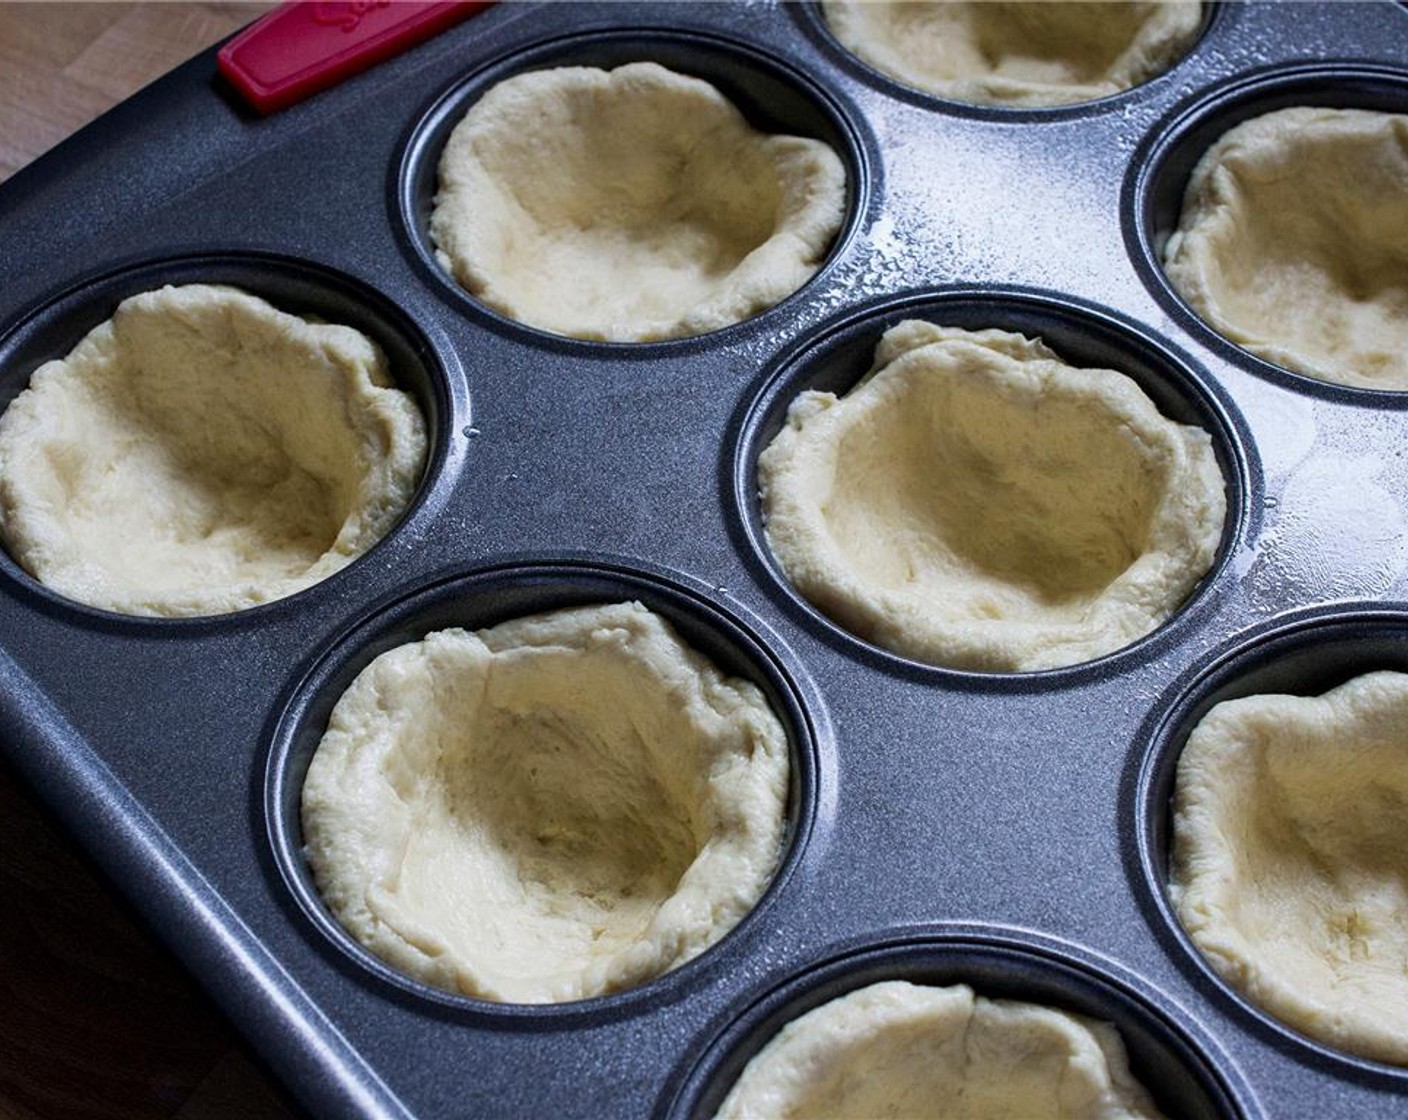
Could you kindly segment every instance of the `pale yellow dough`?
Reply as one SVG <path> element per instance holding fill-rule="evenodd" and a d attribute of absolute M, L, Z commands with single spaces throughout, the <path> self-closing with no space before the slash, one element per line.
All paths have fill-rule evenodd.
<path fill-rule="evenodd" d="M 66 357 L 42 365 L 0 419 L 0 537 L 15 560 L 48 587 L 79 602 L 127 614 L 176 616 L 226 613 L 290 595 L 335 573 L 385 535 L 406 508 L 422 473 L 427 443 L 424 420 L 410 395 L 393 387 L 385 360 L 371 340 L 349 327 L 304 321 L 232 287 L 195 285 L 163 288 L 126 299 Z"/>
<path fill-rule="evenodd" d="M 694 957 L 729 931 L 759 899 L 780 857 L 789 784 L 788 744 L 781 724 L 755 685 L 724 676 L 658 616 L 635 603 L 564 610 L 515 620 L 475 633 L 449 629 L 383 654 L 363 671 L 339 701 L 307 774 L 301 805 L 307 855 L 326 904 L 355 938 L 395 967 L 434 986 L 485 999 L 528 1004 L 577 1000 L 635 986 Z"/>
<path fill-rule="evenodd" d="M 758 133 L 714 86 L 651 63 L 634 63 L 609 71 L 579 67 L 528 72 L 500 82 L 470 109 L 445 144 L 430 227 L 441 264 L 472 294 L 502 314 L 547 331 L 584 339 L 642 341 L 676 338 L 715 330 L 765 310 L 803 285 L 814 274 L 840 227 L 845 207 L 846 175 L 839 157 L 820 140 Z"/>
<path fill-rule="evenodd" d="M 822 0 L 826 20 L 839 41 L 866 62 L 907 85 L 956 101 L 1017 106 L 1049 106 L 1092 100 L 1117 93 L 1163 73 L 1190 49 L 1202 26 L 1201 4 L 1187 0 L 1141 3 L 1098 2 L 1086 3 L 1040 0 L 1016 2 L 942 0 L 938 2 L 855 0 Z"/>
<path fill-rule="evenodd" d="M 975 332 L 908 320 L 883 335 L 871 373 L 844 398 L 808 390 L 789 409 L 786 426 L 758 459 L 761 497 L 769 544 L 791 581 L 819 609 L 864 639 L 917 660 L 964 669 L 1023 671 L 1067 665 L 1113 652 L 1149 632 L 1182 603 L 1214 560 L 1225 515 L 1224 485 L 1208 433 L 1165 419 L 1131 379 L 1112 370 L 1072 368 L 1037 340 L 997 330 Z"/>
<path fill-rule="evenodd" d="M 1031 1003 L 976 997 L 968 986 L 926 987 L 903 981 L 887 981 L 865 987 L 814 1009 L 785 1026 L 749 1063 L 716 1115 L 716 1120 L 857 1120 L 883 1117 L 892 1120 L 1156 1120 L 1160 1116 L 1147 1092 L 1131 1075 L 1122 1039 L 1110 1025 Z"/>
<path fill-rule="evenodd" d="M 1277 111 L 1246 121 L 1227 132 L 1204 154 L 1191 175 L 1177 229 L 1164 249 L 1168 281 L 1216 331 L 1261 358 L 1318 379 L 1365 388 L 1408 390 L 1408 115 L 1345 109 L 1301 107 Z"/>
<path fill-rule="evenodd" d="M 1170 892 L 1180 920 L 1209 963 L 1252 1002 L 1310 1037 L 1367 1059 L 1408 1065 L 1408 728 L 1408 674 L 1382 671 L 1361 676 L 1320 697 L 1257 695 L 1216 705 L 1193 731 L 1178 762 Z"/>

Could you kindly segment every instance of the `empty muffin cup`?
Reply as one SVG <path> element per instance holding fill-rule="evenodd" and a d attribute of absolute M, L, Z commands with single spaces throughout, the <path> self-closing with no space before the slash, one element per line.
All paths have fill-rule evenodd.
<path fill-rule="evenodd" d="M 758 132 L 711 83 L 643 60 L 606 70 L 580 65 L 531 70 L 501 80 L 471 106 L 444 146 L 429 227 L 440 264 L 473 296 L 496 312 L 534 327 L 574 338 L 626 342 L 672 339 L 716 330 L 765 310 L 803 285 L 820 265 L 842 225 L 847 205 L 847 175 L 839 155 L 822 140 Z"/>
<path fill-rule="evenodd" d="M 826 23 L 841 44 L 874 68 L 903 84 L 940 97 L 961 102 L 1018 107 L 1057 106 L 1103 98 L 1142 83 L 1167 70 L 1186 54 L 1203 30 L 1202 4 L 1186 0 L 1146 3 L 959 2 L 874 2 L 870 0 L 823 0 Z"/>
<path fill-rule="evenodd" d="M 568 607 L 515 619 L 481 630 L 445 629 L 384 652 L 363 669 L 338 701 L 303 782 L 301 818 L 305 849 L 320 894 L 335 917 L 361 944 L 404 974 L 453 993 L 502 1002 L 555 1004 L 628 989 L 690 960 L 727 933 L 756 903 L 776 870 L 787 822 L 790 766 L 787 734 L 758 686 L 726 675 L 681 639 L 667 620 L 637 603 Z"/>
<path fill-rule="evenodd" d="M 352 327 L 303 319 L 235 287 L 187 283 L 131 295 L 67 355 L 41 365 L 0 419 L 0 536 L 11 556 L 38 580 L 71 600 L 125 614 L 179 616 L 227 613 L 288 596 L 338 571 L 381 539 L 403 514 L 420 480 L 427 453 L 426 423 L 413 397 L 394 386 L 386 359 L 376 342 Z"/>
<path fill-rule="evenodd" d="M 915 660 L 952 668 L 1012 672 L 1067 666 L 1113 652 L 1149 633 L 1177 609 L 1213 564 L 1226 520 L 1225 482 L 1209 433 L 1168 419 L 1132 378 L 1111 369 L 1083 369 L 1067 364 L 1039 339 L 1001 330 L 968 330 L 914 318 L 884 332 L 870 372 L 845 394 L 809 389 L 792 400 L 784 425 L 758 458 L 757 477 L 768 545 L 790 581 L 816 607 L 860 638 Z"/>

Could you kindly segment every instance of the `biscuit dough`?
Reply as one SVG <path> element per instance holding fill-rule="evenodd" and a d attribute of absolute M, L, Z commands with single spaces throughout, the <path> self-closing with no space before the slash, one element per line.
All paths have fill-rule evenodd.
<path fill-rule="evenodd" d="M 66 357 L 42 365 L 0 419 L 0 538 L 15 560 L 40 581 L 73 600 L 127 614 L 180 616 L 226 613 L 290 595 L 335 573 L 385 535 L 405 509 L 421 476 L 427 444 L 424 421 L 411 396 L 393 387 L 384 357 L 367 337 L 349 327 L 304 321 L 234 288 L 194 285 L 146 292 L 125 300 Z"/>
<path fill-rule="evenodd" d="M 808 390 L 792 402 L 784 428 L 759 458 L 759 483 L 768 540 L 777 559 L 798 590 L 823 612 L 867 641 L 920 661 L 963 669 L 1021 671 L 1067 665 L 1115 651 L 1154 629 L 1186 598 L 1214 560 L 1225 515 L 1224 485 L 1208 433 L 1167 420 L 1131 379 L 1111 370 L 1071 368 L 1039 341 L 995 329 L 975 332 L 908 320 L 883 335 L 871 373 L 845 397 Z"/>
<path fill-rule="evenodd" d="M 1257 356 L 1315 378 L 1365 388 L 1408 390 L 1408 115 L 1346 109 L 1299 107 L 1268 113 L 1230 129 L 1203 155 L 1190 178 L 1178 226 L 1164 249 L 1169 282 L 1213 329 Z"/>
<path fill-rule="evenodd" d="M 929 987 L 888 980 L 865 987 L 814 1009 L 785 1026 L 749 1063 L 716 1115 L 716 1120 L 855 1120 L 862 1117 L 949 1120 L 988 1120 L 999 1117 L 1044 1120 L 1157 1120 L 1159 1114 L 1145 1089 L 1131 1075 L 1122 1039 L 1110 1025 L 1030 1003 L 976 997 L 967 986 Z"/>
<path fill-rule="evenodd" d="M 942 0 L 938 2 L 854 0 L 822 0 L 826 20 L 839 42 L 866 62 L 903 83 L 950 100 L 1018 106 L 1052 106 L 1106 97 L 1153 78 L 1175 64 L 1191 47 L 1202 29 L 1201 4 L 1182 0 L 1148 3 L 1009 2 Z"/>
<path fill-rule="evenodd" d="M 1357 678 L 1321 696 L 1256 695 L 1215 705 L 1190 736 L 1177 766 L 1170 894 L 1180 920 L 1201 952 L 1223 978 L 1258 1006 L 1311 1037 L 1364 1058 L 1408 1065 L 1408 805 L 1408 675 L 1380 670 Z"/>
<path fill-rule="evenodd" d="M 847 179 L 840 158 L 820 140 L 758 133 L 714 86 L 651 63 L 634 63 L 609 71 L 581 67 L 532 71 L 500 82 L 471 108 L 445 144 L 430 227 L 440 262 L 468 292 L 504 315 L 548 331 L 588 340 L 642 341 L 676 338 L 715 330 L 765 310 L 803 285 L 817 269 L 842 223 Z"/>
<path fill-rule="evenodd" d="M 326 904 L 354 937 L 392 965 L 432 985 L 483 999 L 527 1003 L 572 1001 L 629 988 L 690 960 L 729 931 L 762 895 L 780 855 L 789 785 L 788 745 L 782 726 L 755 685 L 728 677 L 682 641 L 665 621 L 637 603 L 563 610 L 515 620 L 475 633 L 449 629 L 385 653 L 364 669 L 338 703 L 304 781 L 302 816 L 307 855 Z"/>

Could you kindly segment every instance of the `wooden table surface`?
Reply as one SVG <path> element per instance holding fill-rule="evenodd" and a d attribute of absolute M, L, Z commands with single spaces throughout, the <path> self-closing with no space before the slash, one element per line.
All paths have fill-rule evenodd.
<path fill-rule="evenodd" d="M 196 984 L 100 881 L 76 849 L 0 763 L 0 1101 L 0 1120 L 290 1120 L 295 1108 L 260 1068 Z M 274 5 L 266 3 L 49 3 L 0 3 L 0 181 L 118 102 Z"/>

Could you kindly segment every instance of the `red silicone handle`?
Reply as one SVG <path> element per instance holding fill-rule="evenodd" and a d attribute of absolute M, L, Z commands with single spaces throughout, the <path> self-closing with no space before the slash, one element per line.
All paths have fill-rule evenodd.
<path fill-rule="evenodd" d="M 459 0 L 432 2 L 417 0 L 344 0 L 338 2 L 315 1 L 284 4 L 228 41 L 217 54 L 219 68 L 253 107 L 263 114 L 273 113 L 368 68 L 449 27 L 489 5 L 492 0 Z"/>

